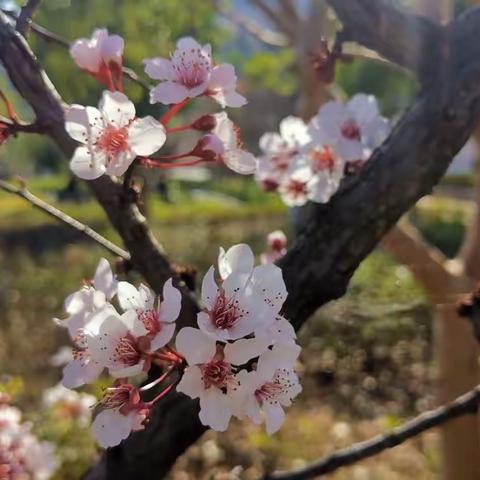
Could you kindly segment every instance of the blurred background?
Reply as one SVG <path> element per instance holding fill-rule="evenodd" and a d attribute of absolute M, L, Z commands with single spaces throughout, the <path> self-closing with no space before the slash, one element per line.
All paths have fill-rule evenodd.
<path fill-rule="evenodd" d="M 173 479 L 204 478 L 255 478 L 266 468 L 287 468 L 300 465 L 337 448 L 374 435 L 435 404 L 435 380 L 438 376 L 439 357 L 434 348 L 434 318 L 439 311 L 429 288 L 388 245 L 380 246 L 358 269 L 345 297 L 322 308 L 300 333 L 303 393 L 289 412 L 284 428 L 271 439 L 255 427 L 236 424 L 225 434 L 208 433 L 180 459 L 171 475 Z M 367 52 L 355 51 L 359 58 L 337 66 L 335 85 L 322 86 L 312 67 L 323 37 L 331 42 L 338 22 L 322 0 L 273 1 L 121 0 L 45 0 L 34 21 L 70 41 L 89 36 L 94 28 L 103 27 L 126 38 L 125 64 L 144 78 L 141 59 L 168 55 L 179 37 L 189 35 L 212 45 L 215 59 L 235 64 L 241 92 L 250 100 L 245 108 L 228 112 L 240 126 L 244 143 L 257 154 L 259 137 L 266 131 L 276 130 L 280 119 L 293 113 L 308 119 L 325 100 L 363 92 L 376 94 L 384 115 L 395 120 L 418 93 L 414 77 Z M 10 392 L 32 421 L 40 437 L 55 442 L 61 463 L 56 479 L 78 479 L 98 455 L 86 427 L 61 411 L 41 408 L 41 391 L 58 383 L 62 372 L 51 364 L 51 357 L 68 341 L 64 331 L 56 326 L 51 318 L 63 316 L 63 299 L 92 274 L 103 250 L 17 198 L 0 191 L 0 389 Z M 271 230 L 283 229 L 293 243 L 294 232 L 289 221 L 291 214 L 276 195 L 262 192 L 252 179 L 230 174 L 224 167 L 183 171 L 168 176 L 148 171 L 145 211 L 154 230 L 174 263 L 196 267 L 200 277 L 215 260 L 219 249 L 241 241 L 249 243 L 258 255 L 265 249 L 265 237 Z M 83 183 L 71 179 L 66 161 L 47 138 L 31 135 L 12 139 L 0 149 L 0 178 L 13 180 L 20 175 L 31 191 L 115 241 L 121 242 Z M 475 167 L 477 159 L 477 143 L 473 139 L 458 157 L 441 185 L 410 212 L 406 221 L 447 258 L 456 257 L 469 230 L 476 224 Z M 438 433 L 432 431 L 392 451 L 330 476 L 334 479 L 435 479 L 441 464 Z M 30 45 L 66 102 L 96 106 L 102 87 L 74 66 L 66 49 L 31 34 Z M 464 1 L 427 2 L 399 1 L 394 2 L 441 21 L 475 3 Z M 162 113 L 159 105 L 151 106 L 143 90 L 130 82 L 125 91 L 136 104 L 139 115 Z M 33 116 L 0 69 L 0 85 L 25 121 Z M 214 105 L 201 101 L 181 113 L 184 120 Z M 170 140 L 167 146 L 172 152 L 183 150 L 181 142 Z M 18 5 L 10 1 L 0 2 L 1 7 L 14 12 Z M 288 18 L 280 5 L 294 5 Z M 101 382 L 89 392 L 99 393 Z"/>

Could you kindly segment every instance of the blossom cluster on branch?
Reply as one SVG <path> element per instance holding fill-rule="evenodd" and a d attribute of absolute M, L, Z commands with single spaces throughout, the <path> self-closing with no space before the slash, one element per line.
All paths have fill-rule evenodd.
<path fill-rule="evenodd" d="M 73 356 L 63 370 L 63 386 L 74 389 L 94 381 L 106 370 L 114 380 L 96 406 L 92 430 L 99 444 L 104 447 L 116 446 L 132 432 L 144 428 L 154 405 L 174 388 L 193 398 L 200 398 L 200 419 L 203 424 L 219 431 L 225 431 L 232 416 L 242 419 L 247 417 L 257 424 L 265 419 L 267 432 L 274 433 L 283 423 L 284 409 L 302 391 L 294 367 L 301 348 L 294 343 L 296 336 L 292 325 L 279 314 L 287 294 L 280 268 L 271 263 L 254 266 L 254 256 L 247 244 L 232 246 L 228 251 L 220 250 L 216 280 L 214 266 L 210 268 L 203 279 L 201 291 L 204 308 L 197 315 L 198 328 L 184 327 L 177 334 L 174 348 L 169 344 L 174 336 L 175 324 L 181 309 L 181 294 L 170 279 L 164 285 L 161 301 L 146 285 L 135 286 L 125 281 L 118 281 L 105 258 L 100 261 L 93 279 L 65 299 L 66 319 L 55 321 L 67 329 L 74 345 Z M 141 374 L 153 374 L 152 366 L 161 373 L 139 388 L 132 379 Z M 145 401 L 143 393 L 154 388 L 161 388 L 153 400 Z"/>
<path fill-rule="evenodd" d="M 150 91 L 150 102 L 170 105 L 170 109 L 158 120 L 150 116 L 138 119 L 134 105 L 123 92 L 122 75 L 124 41 L 118 35 L 109 35 L 106 29 L 94 31 L 91 39 L 79 39 L 72 45 L 70 52 L 76 64 L 110 89 L 104 91 L 98 107 L 71 105 L 66 112 L 66 128 L 71 137 L 79 143 L 70 164 L 72 171 L 82 179 L 93 180 L 104 174 L 122 176 L 134 161 L 145 166 L 155 168 L 175 168 L 193 165 L 203 162 L 221 162 L 239 174 L 253 174 L 258 166 L 254 156 L 243 148 L 238 127 L 230 120 L 225 112 L 205 115 L 187 125 L 168 128 L 169 122 L 191 99 L 202 96 L 211 98 L 224 107 L 242 107 L 247 100 L 236 91 L 237 78 L 233 66 L 229 64 L 214 65 L 210 45 L 201 45 L 190 37 L 180 39 L 170 59 L 160 58 L 145 59 L 145 73 L 160 83 Z M 196 145 L 188 151 L 180 154 L 151 156 L 160 150 L 165 143 L 168 135 L 188 130 L 198 131 L 202 133 Z"/>
<path fill-rule="evenodd" d="M 46 480 L 50 478 L 57 468 L 58 464 L 54 454 L 54 446 L 47 442 L 42 442 L 32 433 L 30 424 L 22 421 L 22 415 L 19 409 L 10 405 L 7 396 L 0 394 L 0 479 L 13 480 Z"/>
<path fill-rule="evenodd" d="M 289 206 L 301 206 L 309 201 L 326 204 L 337 190 L 344 175 L 350 171 L 355 171 L 365 163 L 374 149 L 382 143 L 389 131 L 389 122 L 380 115 L 375 97 L 371 95 L 357 94 L 345 104 L 338 101 L 330 101 L 323 105 L 307 125 L 300 118 L 289 116 L 280 122 L 279 133 L 274 132 L 266 133 L 260 138 L 260 147 L 263 153 L 259 160 L 259 167 L 256 173 L 256 180 L 264 191 L 279 191 L 284 202 Z"/>

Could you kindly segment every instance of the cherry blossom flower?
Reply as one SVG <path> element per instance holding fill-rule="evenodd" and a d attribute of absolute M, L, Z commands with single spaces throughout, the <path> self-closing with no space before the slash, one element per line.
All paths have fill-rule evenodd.
<path fill-rule="evenodd" d="M 103 366 L 91 357 L 84 332 L 84 327 L 94 313 L 106 308 L 114 308 L 106 301 L 111 299 L 115 296 L 117 289 L 117 281 L 107 260 L 102 258 L 97 267 L 93 280 L 78 291 L 67 297 L 65 301 L 65 308 L 69 316 L 64 320 L 55 319 L 58 325 L 67 327 L 71 338 L 76 346 L 72 352 L 73 358 L 67 364 L 63 370 L 62 384 L 68 388 L 76 388 L 97 378 L 103 370 Z"/>
<path fill-rule="evenodd" d="M 221 341 L 234 340 L 244 337 L 258 330 L 266 329 L 275 319 L 282 306 L 287 294 L 281 270 L 273 264 L 261 265 L 253 268 L 253 254 L 247 245 L 241 244 L 233 247 L 226 252 L 221 250 L 219 258 L 219 272 L 222 280 L 219 286 L 215 281 L 213 265 L 209 270 L 202 281 L 202 298 L 205 308 L 197 317 L 199 328 L 207 334 Z"/>
<path fill-rule="evenodd" d="M 209 156 L 208 160 L 217 159 L 223 163 L 229 168 L 237 173 L 245 175 L 252 174 L 256 171 L 258 164 L 256 158 L 249 152 L 244 149 L 239 136 L 239 128 L 230 120 L 225 112 L 214 114 L 216 122 L 211 134 L 204 135 L 200 140 L 194 152 L 200 156 Z"/>
<path fill-rule="evenodd" d="M 320 144 L 331 143 L 337 154 L 345 161 L 365 160 L 370 154 L 372 149 L 379 145 L 384 139 L 388 133 L 388 122 L 380 115 L 376 99 L 373 95 L 357 94 L 350 99 L 346 104 L 336 101 L 331 101 L 322 106 L 316 116 L 311 120 L 310 136 Z"/>
<path fill-rule="evenodd" d="M 111 300 L 117 292 L 117 281 L 113 273 L 109 263 L 104 257 L 99 262 L 93 278 L 90 282 L 79 290 L 68 296 L 64 303 L 66 312 L 70 315 L 66 319 L 62 320 L 55 319 L 58 325 L 67 327 L 71 338 L 75 338 L 79 329 L 83 328 L 87 316 L 95 310 L 103 307 L 107 300 Z"/>
<path fill-rule="evenodd" d="M 302 389 L 297 376 L 293 369 L 301 348 L 291 342 L 287 344 L 277 344 L 272 348 L 259 357 L 256 370 L 251 372 L 242 371 L 237 375 L 240 383 L 240 394 L 243 413 L 252 419 L 253 423 L 260 424 L 265 418 L 267 434 L 271 435 L 279 429 L 284 421 L 285 415 L 283 408 L 291 405 L 293 399 L 300 393 Z"/>
<path fill-rule="evenodd" d="M 261 254 L 260 259 L 263 264 L 269 263 L 273 263 L 285 255 L 287 251 L 287 237 L 283 231 L 278 230 L 272 232 L 268 234 L 267 239 L 267 251 Z"/>
<path fill-rule="evenodd" d="M 94 436 L 101 447 L 106 448 L 118 445 L 121 441 L 129 436 L 132 431 L 142 430 L 144 427 L 144 422 L 147 417 L 149 410 L 141 400 L 139 391 L 130 384 L 122 384 L 115 387 L 108 388 L 105 396 L 99 403 L 98 408 L 100 411 L 96 416 L 92 426 L 92 431 Z"/>
<path fill-rule="evenodd" d="M 263 342 L 253 339 L 244 339 L 224 345 L 217 345 L 216 340 L 207 335 L 200 330 L 190 327 L 184 327 L 178 334 L 176 338 L 176 348 L 185 358 L 188 363 L 181 380 L 177 386 L 177 391 L 184 393 L 192 398 L 200 398 L 200 411 L 199 416 L 202 423 L 218 431 L 225 431 L 233 414 L 241 413 L 241 399 L 237 394 L 239 386 L 236 376 L 236 370 L 235 365 L 242 365 L 250 359 L 258 356 L 266 348 Z"/>
<path fill-rule="evenodd" d="M 278 315 L 275 320 L 266 330 L 260 330 L 255 333 L 255 337 L 268 345 L 274 345 L 278 343 L 282 344 L 295 343 L 296 335 L 295 329 L 291 323 L 281 315 Z"/>
<path fill-rule="evenodd" d="M 237 79 L 233 68 L 230 64 L 213 65 L 210 45 L 201 45 L 191 37 L 186 37 L 178 40 L 176 49 L 169 60 L 164 58 L 155 58 L 144 60 L 145 72 L 153 79 L 162 81 L 152 90 L 150 98 L 151 103 L 178 104 L 186 99 L 206 95 L 213 98 L 224 107 L 240 107 L 246 103 L 246 99 L 235 91 Z"/>
<path fill-rule="evenodd" d="M 147 156 L 157 151 L 166 141 L 165 127 L 152 117 L 135 118 L 135 105 L 122 93 L 105 91 L 99 105 L 99 109 L 77 105 L 73 105 L 66 111 L 66 129 L 70 136 L 82 144 L 76 150 L 70 163 L 71 170 L 82 179 L 93 180 L 104 174 L 120 176 L 124 174 L 136 156 Z"/>
<path fill-rule="evenodd" d="M 270 132 L 263 134 L 259 143 L 261 149 L 265 154 L 258 159 L 259 164 L 256 173 L 256 180 L 265 191 L 275 191 L 285 178 L 290 165 L 302 147 L 310 141 L 310 137 L 307 126 L 300 118 L 289 116 L 282 120 L 279 127 L 280 133 Z"/>
<path fill-rule="evenodd" d="M 279 186 L 278 190 L 282 199 L 287 206 L 292 207 L 303 206 L 309 201 L 309 189 L 308 185 L 313 176 L 313 172 L 309 166 L 303 163 L 297 162 L 290 167 L 288 172 Z"/>
<path fill-rule="evenodd" d="M 110 85 L 112 74 L 118 80 L 121 75 L 123 60 L 124 41 L 119 35 L 109 35 L 107 29 L 95 29 L 91 38 L 81 38 L 75 41 L 70 48 L 70 54 L 77 65 L 88 72 L 100 81 L 106 85 Z"/>
<path fill-rule="evenodd" d="M 125 310 L 132 309 L 136 311 L 138 319 L 142 322 L 147 331 L 147 335 L 150 340 L 150 349 L 154 351 L 166 345 L 172 339 L 175 329 L 175 321 L 178 317 L 181 307 L 181 294 L 179 290 L 173 286 L 172 278 L 165 283 L 163 290 L 163 299 L 155 308 L 155 295 L 148 287 L 142 284 L 138 290 L 128 282 L 120 282 L 118 288 L 118 299 L 121 307 Z"/>
<path fill-rule="evenodd" d="M 102 366 L 108 369 L 110 374 L 116 378 L 124 378 L 136 375 L 143 371 L 147 371 L 150 365 L 145 353 L 150 347 L 150 341 L 147 336 L 148 331 L 144 324 L 138 319 L 137 314 L 134 310 L 128 310 L 121 315 L 117 313 L 113 306 L 109 305 L 93 314 L 84 328 L 84 333 L 87 347 L 92 359 Z"/>

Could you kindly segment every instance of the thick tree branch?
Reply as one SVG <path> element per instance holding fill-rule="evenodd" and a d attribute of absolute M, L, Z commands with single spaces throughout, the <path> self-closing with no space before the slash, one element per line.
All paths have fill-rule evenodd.
<path fill-rule="evenodd" d="M 411 15 L 397 9 L 383 0 L 326 0 L 334 9 L 344 28 L 341 34 L 342 41 L 359 43 L 376 52 L 391 62 L 396 63 L 417 73 L 421 80 L 435 78 L 434 72 L 441 68 L 442 63 L 448 62 L 448 51 L 445 47 L 446 30 L 422 16 Z"/>
<path fill-rule="evenodd" d="M 31 25 L 33 16 L 40 5 L 42 0 L 27 0 L 25 4 L 21 9 L 16 25 L 17 31 L 21 33 L 24 37 L 27 35 Z"/>
<path fill-rule="evenodd" d="M 333 453 L 313 463 L 294 471 L 274 473 L 266 476 L 264 480 L 305 480 L 330 473 L 342 467 L 350 465 L 399 445 L 425 431 L 461 416 L 477 414 L 480 407 L 480 386 L 465 394 L 448 404 L 423 413 L 414 419 L 387 433 L 359 443 Z"/>
<path fill-rule="evenodd" d="M 84 224 L 53 206 L 47 202 L 34 195 L 24 187 L 18 187 L 10 183 L 0 180 L 0 188 L 6 192 L 16 195 L 22 198 L 38 209 L 44 212 L 59 221 L 78 231 L 93 240 L 114 255 L 128 261 L 130 260 L 130 254 L 113 243 L 88 226 Z"/>

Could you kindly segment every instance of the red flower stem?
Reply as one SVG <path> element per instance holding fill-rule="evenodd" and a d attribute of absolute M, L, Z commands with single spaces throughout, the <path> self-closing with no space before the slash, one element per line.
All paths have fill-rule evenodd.
<path fill-rule="evenodd" d="M 175 133 L 190 130 L 188 129 L 192 129 L 192 127 L 189 123 L 189 125 L 185 125 L 169 128 L 166 129 L 167 133 Z"/>
<path fill-rule="evenodd" d="M 110 67 L 107 66 L 107 75 L 108 87 L 111 92 L 117 91 L 116 90 L 114 84 L 112 73 Z"/>
<path fill-rule="evenodd" d="M 181 354 L 169 346 L 167 345 L 163 348 L 165 349 L 175 356 L 180 360 L 178 361 L 184 361 L 185 359 Z"/>
<path fill-rule="evenodd" d="M 3 101 L 5 105 L 6 109 L 11 120 L 15 123 L 17 123 L 18 119 L 17 115 L 12 104 L 11 103 L 5 95 L 1 89 L 0 91 L 0 97 Z"/>
<path fill-rule="evenodd" d="M 150 159 L 146 159 L 142 161 L 143 165 L 148 167 L 157 168 L 169 169 L 182 167 L 186 167 L 196 165 L 205 161 L 202 157 L 197 159 L 183 162 L 171 163 L 156 162 L 156 161 Z"/>
<path fill-rule="evenodd" d="M 186 98 L 181 102 L 172 106 L 160 119 L 160 121 L 164 126 L 168 125 L 168 124 L 173 117 L 187 104 L 190 99 Z"/>
<path fill-rule="evenodd" d="M 164 397 L 173 389 L 177 382 L 174 382 L 168 386 L 158 395 L 152 400 L 151 401 L 146 403 L 145 406 L 148 408 L 152 408 L 155 403 Z"/>
<path fill-rule="evenodd" d="M 145 385 L 138 389 L 142 392 L 150 389 L 159 384 L 163 381 L 170 375 L 173 370 L 173 366 L 171 366 L 168 370 L 159 377 L 150 383 Z"/>

